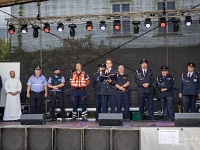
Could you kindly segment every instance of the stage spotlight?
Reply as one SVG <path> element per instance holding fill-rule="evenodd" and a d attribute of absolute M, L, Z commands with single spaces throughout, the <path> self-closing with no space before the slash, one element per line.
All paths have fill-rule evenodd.
<path fill-rule="evenodd" d="M 26 34 L 28 30 L 27 25 L 22 25 L 21 30 L 22 34 Z"/>
<path fill-rule="evenodd" d="M 49 33 L 50 31 L 50 25 L 47 23 L 45 23 L 44 26 L 44 31 L 45 33 Z"/>
<path fill-rule="evenodd" d="M 166 26 L 166 18 L 160 18 L 160 26 L 163 28 L 167 27 Z"/>
<path fill-rule="evenodd" d="M 174 18 L 172 21 L 173 24 L 174 22 L 173 29 L 174 27 L 174 32 L 178 32 L 179 30 L 179 24 L 178 24 L 180 21 L 180 19 L 178 19 Z"/>
<path fill-rule="evenodd" d="M 38 29 L 40 29 L 40 27 L 36 25 L 34 25 L 33 27 L 32 25 L 33 31 L 33 37 L 36 38 L 37 38 L 39 33 L 38 34 Z"/>
<path fill-rule="evenodd" d="M 62 23 L 58 23 L 57 29 L 60 33 L 61 32 L 64 30 L 64 25 Z"/>
<path fill-rule="evenodd" d="M 92 22 L 91 21 L 87 21 L 86 28 L 88 31 L 91 31 L 93 28 Z"/>
<path fill-rule="evenodd" d="M 137 34 L 139 33 L 139 26 L 138 26 L 140 23 L 140 21 L 133 21 L 132 23 L 134 26 L 134 33 Z"/>
<path fill-rule="evenodd" d="M 120 30 L 121 27 L 120 20 L 114 20 L 114 25 L 113 25 L 115 30 Z"/>
<path fill-rule="evenodd" d="M 13 25 L 9 25 L 9 29 L 8 30 L 9 34 L 14 34 L 15 32 L 15 26 Z"/>
<path fill-rule="evenodd" d="M 106 25 L 105 21 L 100 21 L 100 28 L 101 30 L 105 30 L 106 29 Z"/>
<path fill-rule="evenodd" d="M 150 28 L 152 24 L 151 19 L 150 18 L 146 18 L 145 21 L 145 26 L 146 28 Z"/>
<path fill-rule="evenodd" d="M 188 25 L 188 27 L 192 25 L 192 21 L 191 16 L 186 16 L 185 19 L 185 23 L 187 27 Z"/>
<path fill-rule="evenodd" d="M 74 24 L 70 24 L 68 27 L 70 28 L 70 36 L 73 37 L 75 36 L 75 28 L 78 27 Z"/>

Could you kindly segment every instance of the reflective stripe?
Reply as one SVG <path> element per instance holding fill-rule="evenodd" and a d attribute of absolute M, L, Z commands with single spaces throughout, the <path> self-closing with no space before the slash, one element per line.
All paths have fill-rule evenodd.
<path fill-rule="evenodd" d="M 82 112 L 82 116 L 84 114 L 87 114 L 87 110 L 84 112 Z"/>
<path fill-rule="evenodd" d="M 36 85 L 43 86 L 45 84 L 32 84 L 32 86 Z"/>

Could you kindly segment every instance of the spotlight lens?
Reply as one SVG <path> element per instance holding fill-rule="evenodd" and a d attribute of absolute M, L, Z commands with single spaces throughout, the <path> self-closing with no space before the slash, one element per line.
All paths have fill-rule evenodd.
<path fill-rule="evenodd" d="M 107 28 L 105 26 L 101 26 L 101 30 L 105 30 Z"/>
<path fill-rule="evenodd" d="M 119 25 L 115 25 L 114 27 L 117 31 L 118 29 L 119 31 L 120 27 Z"/>
<path fill-rule="evenodd" d="M 146 24 L 146 28 L 150 28 L 152 26 L 150 24 Z"/>
<path fill-rule="evenodd" d="M 166 25 L 166 23 L 162 22 L 161 24 L 162 25 L 160 26 L 164 28 Z"/>
<path fill-rule="evenodd" d="M 25 34 L 26 34 L 26 30 L 22 30 L 22 33 Z"/>
<path fill-rule="evenodd" d="M 47 33 L 50 31 L 48 30 L 50 29 L 46 28 L 43 30 Z"/>
<path fill-rule="evenodd" d="M 11 34 L 14 34 L 14 31 L 13 30 L 9 30 L 10 35 Z"/>
<path fill-rule="evenodd" d="M 90 27 L 89 25 L 87 28 L 88 31 L 91 31 L 92 29 L 91 25 Z"/>
<path fill-rule="evenodd" d="M 58 31 L 61 32 L 64 30 L 62 28 L 58 28 Z"/>
<path fill-rule="evenodd" d="M 190 22 L 186 22 L 186 26 L 191 26 L 193 24 Z"/>

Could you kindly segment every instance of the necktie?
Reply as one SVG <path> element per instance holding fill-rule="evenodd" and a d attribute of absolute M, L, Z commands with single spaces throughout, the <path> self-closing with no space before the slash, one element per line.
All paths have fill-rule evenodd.
<path fill-rule="evenodd" d="M 146 71 L 144 69 L 143 74 L 145 78 Z"/>
<path fill-rule="evenodd" d="M 191 78 L 191 74 L 189 72 L 189 78 Z"/>

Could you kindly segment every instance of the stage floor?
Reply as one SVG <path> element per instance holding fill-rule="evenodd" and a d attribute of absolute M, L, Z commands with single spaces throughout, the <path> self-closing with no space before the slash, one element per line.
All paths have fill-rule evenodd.
<path fill-rule="evenodd" d="M 174 127 L 174 122 L 170 121 L 168 121 L 156 120 L 155 122 L 146 120 L 147 121 L 138 122 L 140 121 L 123 122 L 123 127 L 137 127 L 135 128 L 144 127 Z M 71 122 L 68 120 L 65 121 L 67 122 L 58 121 L 46 122 L 46 125 L 49 126 L 64 126 L 68 127 L 66 126 L 73 127 L 71 126 L 88 127 L 95 127 L 99 126 L 99 123 L 94 121 L 82 122 L 83 121 Z M 20 122 L 0 122 L 0 129 L 1 127 L 12 126 L 17 126 L 21 125 Z"/>

